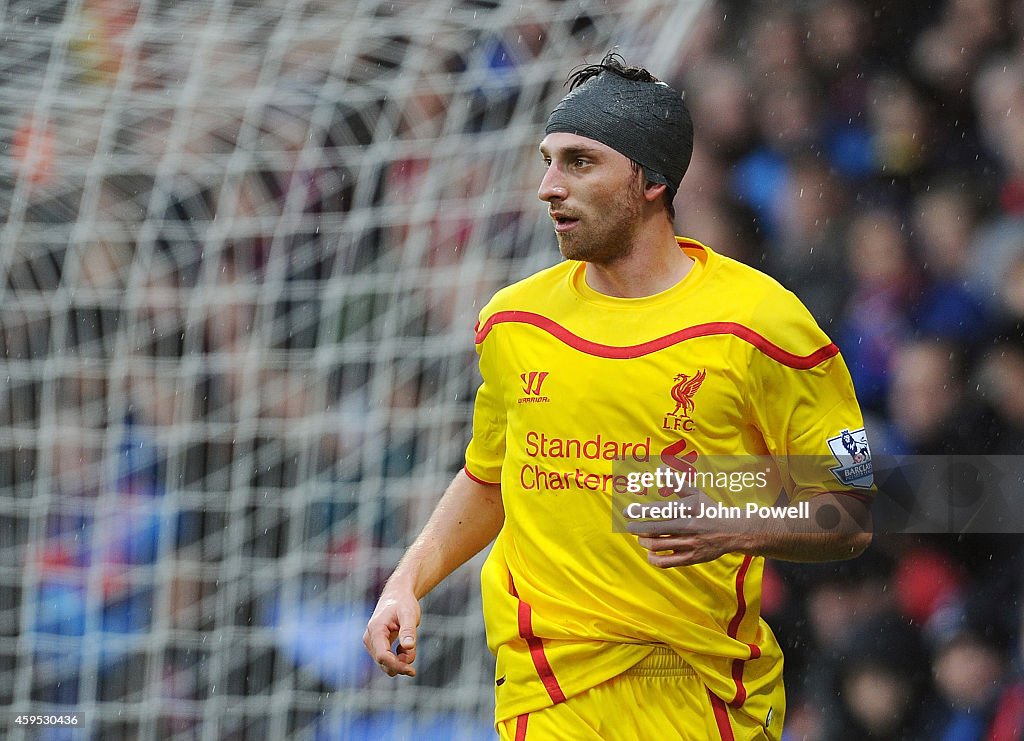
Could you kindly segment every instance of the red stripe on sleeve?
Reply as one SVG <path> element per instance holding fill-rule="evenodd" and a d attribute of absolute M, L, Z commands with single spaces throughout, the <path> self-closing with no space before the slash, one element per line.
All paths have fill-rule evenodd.
<path fill-rule="evenodd" d="M 534 634 L 532 626 L 532 609 L 529 604 L 521 600 L 510 575 L 510 583 L 511 593 L 519 600 L 518 613 L 518 619 L 519 635 L 527 642 L 534 665 L 541 680 L 553 703 L 565 702 L 566 698 L 556 678 L 545 653 L 542 639 Z"/>
<path fill-rule="evenodd" d="M 584 339 L 547 317 L 532 312 L 518 311 L 502 311 L 490 316 L 476 334 L 476 344 L 482 343 L 494 326 L 503 323 L 513 323 L 528 324 L 547 332 L 570 347 L 584 353 L 608 359 L 632 359 L 656 352 L 686 340 L 702 337 L 729 334 L 747 342 L 776 362 L 798 370 L 807 370 L 838 354 L 838 347 L 832 342 L 805 356 L 799 356 L 781 348 L 749 327 L 735 322 L 713 322 L 691 326 L 637 345 L 617 346 L 603 344 Z"/>
<path fill-rule="evenodd" d="M 469 471 L 468 466 L 464 466 L 463 470 L 467 477 L 468 477 L 475 482 L 484 485 L 490 486 L 499 485 L 495 482 L 489 482 L 482 479 L 476 476 L 471 472 Z"/>

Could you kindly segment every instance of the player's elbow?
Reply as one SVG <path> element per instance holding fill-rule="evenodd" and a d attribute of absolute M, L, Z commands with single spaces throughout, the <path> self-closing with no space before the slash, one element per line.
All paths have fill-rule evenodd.
<path fill-rule="evenodd" d="M 869 529 L 849 536 L 844 539 L 840 560 L 851 559 L 859 556 L 864 553 L 871 544 L 873 540 L 873 534 Z"/>
<path fill-rule="evenodd" d="M 837 560 L 844 560 L 856 558 L 865 552 L 873 542 L 873 520 L 869 507 L 861 501 L 844 496 L 841 503 L 845 514 L 834 534 L 835 538 L 833 542 Z"/>

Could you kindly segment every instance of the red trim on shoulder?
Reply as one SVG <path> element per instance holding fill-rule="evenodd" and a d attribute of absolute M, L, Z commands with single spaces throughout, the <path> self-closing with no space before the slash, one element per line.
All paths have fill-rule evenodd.
<path fill-rule="evenodd" d="M 476 482 L 480 484 L 489 486 L 500 485 L 495 482 L 489 482 L 482 479 L 476 476 L 471 472 L 469 471 L 468 466 L 464 466 L 463 470 L 467 477 Z"/>
<path fill-rule="evenodd" d="M 519 601 L 518 610 L 518 624 L 520 637 L 526 641 L 536 670 L 552 702 L 556 704 L 563 702 L 567 699 L 556 678 L 545 653 L 542 639 L 534 634 L 532 626 L 532 607 L 520 598 L 510 574 L 510 590 L 513 596 Z"/>
<path fill-rule="evenodd" d="M 732 730 L 727 708 L 723 700 L 706 688 L 709 699 L 711 703 L 717 728 L 721 741 L 735 741 L 735 736 Z"/>
<path fill-rule="evenodd" d="M 515 736 L 515 741 L 525 741 L 527 732 L 527 729 L 529 714 L 522 714 L 516 717 Z"/>
<path fill-rule="evenodd" d="M 735 322 L 711 322 L 688 327 L 637 345 L 615 346 L 593 342 L 580 337 L 551 319 L 537 313 L 521 311 L 502 311 L 491 315 L 476 334 L 476 344 L 482 343 L 493 327 L 498 324 L 507 323 L 529 324 L 548 333 L 565 344 L 583 353 L 609 359 L 632 359 L 656 352 L 686 340 L 715 335 L 732 335 L 748 343 L 770 358 L 783 365 L 799 370 L 806 370 L 814 367 L 838 354 L 838 348 L 834 343 L 830 343 L 805 356 L 796 355 L 781 348 L 749 327 Z"/>

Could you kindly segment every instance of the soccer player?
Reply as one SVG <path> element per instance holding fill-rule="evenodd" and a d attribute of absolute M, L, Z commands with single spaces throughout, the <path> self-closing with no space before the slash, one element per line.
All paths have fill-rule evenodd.
<path fill-rule="evenodd" d="M 614 54 L 575 73 L 569 92 L 549 117 L 539 151 L 546 167 L 538 193 L 549 209 L 563 262 L 498 292 L 481 312 L 476 337 L 482 377 L 465 464 L 388 581 L 364 634 L 364 645 L 386 674 L 414 676 L 421 598 L 456 568 L 497 538 L 481 574 L 487 642 L 496 656 L 496 727 L 502 739 L 780 739 L 785 706 L 780 646 L 760 616 L 760 584 L 764 557 L 817 562 L 856 556 L 870 543 L 871 458 L 849 375 L 841 356 L 794 295 L 768 277 L 689 239 L 674 237 L 672 200 L 691 158 L 692 122 L 679 93 Z M 682 474 L 707 461 L 739 455 L 774 461 L 761 490 L 804 513 L 798 527 L 779 517 L 637 519 L 626 532 L 611 528 L 616 497 L 629 490 L 632 469 Z M 723 504 L 703 491 L 682 498 L 703 509 Z"/>

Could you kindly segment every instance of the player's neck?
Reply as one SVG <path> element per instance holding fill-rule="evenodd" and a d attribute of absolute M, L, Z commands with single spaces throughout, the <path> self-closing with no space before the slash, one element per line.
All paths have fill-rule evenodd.
<path fill-rule="evenodd" d="M 650 231 L 641 237 L 627 256 L 608 264 L 587 263 L 585 277 L 588 286 L 599 293 L 617 298 L 640 298 L 657 294 L 670 288 L 680 282 L 689 272 L 695 262 L 679 246 L 675 239 L 671 224 L 666 223 L 666 227 Z"/>

